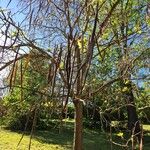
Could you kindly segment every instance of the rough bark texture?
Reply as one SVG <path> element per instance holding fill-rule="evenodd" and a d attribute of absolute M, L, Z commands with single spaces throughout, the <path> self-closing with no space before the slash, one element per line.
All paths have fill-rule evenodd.
<path fill-rule="evenodd" d="M 74 133 L 74 137 L 73 150 L 80 150 L 84 149 L 82 147 L 82 138 L 83 132 L 82 134 L 83 125 L 82 121 L 83 113 L 83 102 L 81 100 L 77 99 L 74 100 L 75 112 L 75 122 Z"/>

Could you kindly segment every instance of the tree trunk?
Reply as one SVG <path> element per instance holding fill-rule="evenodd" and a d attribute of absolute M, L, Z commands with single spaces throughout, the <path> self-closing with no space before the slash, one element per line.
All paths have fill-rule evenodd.
<path fill-rule="evenodd" d="M 127 106 L 128 122 L 128 128 L 131 132 L 132 135 L 138 138 L 138 140 L 139 144 L 140 144 L 142 136 L 141 138 L 141 131 L 140 124 L 137 113 L 136 108 L 134 101 L 134 96 L 132 90 L 132 86 L 130 82 L 128 85 L 125 86 L 129 88 L 128 89 L 124 94 L 124 95 L 126 102 Z"/>
<path fill-rule="evenodd" d="M 82 131 L 83 129 L 83 125 L 82 121 L 83 115 L 83 103 L 80 99 L 76 99 L 74 100 L 75 112 L 75 122 L 74 133 L 74 137 L 73 150 L 82 150 L 83 139 L 82 135 L 83 135 Z"/>
<path fill-rule="evenodd" d="M 127 106 L 128 120 L 128 129 L 130 130 L 134 130 L 132 129 L 136 130 L 133 132 L 137 133 L 140 132 L 140 127 L 138 118 L 135 105 L 133 99 L 133 95 L 132 97 L 133 93 L 132 95 L 128 95 L 127 102 Z"/>

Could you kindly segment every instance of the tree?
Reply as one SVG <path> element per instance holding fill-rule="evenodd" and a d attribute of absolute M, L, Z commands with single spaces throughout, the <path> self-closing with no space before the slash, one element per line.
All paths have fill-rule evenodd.
<path fill-rule="evenodd" d="M 74 149 L 82 149 L 82 115 L 81 117 L 82 111 L 81 102 L 82 96 L 82 90 L 84 87 L 93 55 L 93 51 L 95 44 L 95 37 L 99 38 L 103 31 L 112 13 L 118 4 L 119 0 L 114 3 L 102 21 L 99 25 L 97 25 L 99 8 L 103 6 L 104 2 L 99 4 L 98 2 L 92 6 L 93 1 L 87 1 L 81 2 L 69 1 L 53 2 L 55 1 L 47 2 L 42 2 L 38 3 L 37 0 L 35 3 L 36 9 L 32 9 L 32 13 L 29 11 L 29 18 L 30 22 L 29 25 L 31 30 L 33 26 L 37 33 L 37 28 L 39 31 L 39 26 L 45 32 L 44 38 L 47 40 L 45 37 L 51 33 L 51 37 L 57 38 L 60 41 L 66 41 L 62 46 L 64 50 L 64 54 L 62 51 L 62 57 L 66 58 L 66 61 L 62 63 L 64 63 L 65 68 L 59 71 L 60 74 L 64 83 L 65 88 L 67 89 L 67 93 L 65 107 L 68 102 L 68 98 L 71 97 L 74 103 L 76 111 L 76 119 L 75 131 L 80 131 L 79 133 L 75 132 L 75 140 Z M 88 40 L 87 45 L 80 44 L 83 46 L 79 48 L 78 42 L 83 41 L 85 37 Z M 39 20 L 41 16 L 43 12 L 45 16 L 44 20 L 40 24 Z M 90 20 L 93 22 L 93 27 L 90 25 L 90 29 L 88 28 Z M 55 40 L 51 40 L 51 44 L 55 43 L 59 44 Z M 87 52 L 82 53 L 84 45 Z M 47 9 L 40 10 L 47 4 Z M 80 24 L 81 19 L 84 20 Z M 49 33 L 46 29 L 50 29 Z M 38 15 L 33 15 L 38 12 Z M 30 2 L 31 8 L 33 6 Z M 56 21 L 58 26 L 56 28 Z M 96 32 L 97 28 L 99 30 Z M 89 33 L 86 32 L 89 30 Z M 32 34 L 32 29 L 31 32 Z M 39 35 L 42 36 L 44 35 Z M 56 70 L 57 71 L 58 67 Z"/>
<path fill-rule="evenodd" d="M 46 87 L 51 90 L 48 94 L 52 97 L 65 97 L 65 103 L 62 109 L 62 114 L 70 98 L 71 98 L 74 104 L 76 114 L 75 121 L 74 148 L 76 150 L 82 149 L 82 103 L 85 102 L 106 87 L 110 86 L 113 83 L 120 80 L 122 84 L 123 90 L 126 86 L 126 81 L 131 80 L 131 74 L 129 74 L 134 66 L 130 66 L 127 61 L 134 63 L 141 56 L 143 52 L 133 59 L 129 59 L 137 53 L 134 49 L 133 53 L 129 51 L 131 45 L 136 43 L 134 36 L 141 34 L 140 25 L 136 26 L 137 22 L 132 17 L 141 18 L 138 14 L 139 11 L 143 11 L 143 5 L 137 2 L 116 0 L 117 1 L 99 1 L 95 0 L 75 1 L 64 0 L 62 1 L 32 1 L 20 2 L 24 7 L 23 11 L 27 14 L 25 23 L 26 29 L 23 29 L 21 25 L 16 25 L 12 18 L 11 14 L 7 14 L 2 11 L 0 16 L 2 23 L 6 27 L 6 31 L 4 34 L 5 40 L 10 39 L 12 41 L 10 45 L 6 45 L 6 42 L 1 46 L 3 49 L 3 53 L 9 50 L 15 52 L 15 56 L 14 60 L 8 62 L 0 68 L 0 70 L 12 64 L 12 75 L 10 79 L 10 88 L 12 85 L 12 80 L 15 75 L 14 70 L 17 61 L 29 57 L 28 51 L 32 51 L 34 50 L 38 51 L 38 57 L 42 54 L 42 58 L 48 60 L 49 64 L 49 71 L 41 71 L 48 76 L 48 81 Z M 101 71 L 98 78 L 99 83 L 90 87 L 91 91 L 89 91 L 89 86 L 85 86 L 93 81 L 93 69 L 98 68 L 105 68 L 105 72 Z M 129 119 L 129 124 L 134 124 L 138 120 L 134 105 L 132 111 L 129 111 L 129 105 L 127 105 L 128 111 L 130 115 L 134 112 L 135 115 Z M 131 98 L 129 102 L 133 103 L 133 95 L 130 84 L 130 92 L 123 94 Z M 23 47 L 25 51 L 25 54 L 18 54 Z M 60 91 L 60 95 L 55 95 L 55 91 L 57 91 L 59 86 Z M 144 32 L 145 27 L 143 21 L 141 27 Z M 98 67 L 94 67 L 94 63 L 98 63 Z M 38 64 L 33 62 L 34 66 L 38 67 Z M 141 8 L 137 9 L 136 6 L 142 6 Z M 13 29 L 14 36 L 10 31 Z M 117 62 L 114 65 L 111 61 Z M 28 2 L 28 7 L 26 7 L 26 2 Z M 119 16 L 121 12 L 124 16 Z M 62 83 L 60 87 L 58 83 Z M 131 38 L 134 40 L 130 42 Z M 131 130 L 134 129 L 132 125 Z"/>

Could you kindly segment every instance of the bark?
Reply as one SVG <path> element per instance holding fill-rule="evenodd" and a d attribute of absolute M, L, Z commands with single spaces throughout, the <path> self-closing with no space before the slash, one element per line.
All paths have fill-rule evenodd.
<path fill-rule="evenodd" d="M 128 129 L 130 130 L 132 135 L 136 135 L 134 136 L 138 138 L 139 145 L 141 141 L 142 136 L 141 138 L 141 131 L 139 119 L 137 114 L 136 107 L 134 101 L 134 96 L 132 91 L 131 82 L 128 86 L 128 91 L 124 93 L 124 94 L 126 101 L 127 106 L 128 122 Z"/>
<path fill-rule="evenodd" d="M 83 131 L 83 124 L 82 120 L 83 116 L 83 103 L 80 99 L 76 99 L 74 100 L 75 112 L 75 122 L 74 133 L 74 137 L 73 150 L 82 150 L 83 148 L 82 149 L 83 137 L 82 139 L 83 134 L 82 129 Z"/>

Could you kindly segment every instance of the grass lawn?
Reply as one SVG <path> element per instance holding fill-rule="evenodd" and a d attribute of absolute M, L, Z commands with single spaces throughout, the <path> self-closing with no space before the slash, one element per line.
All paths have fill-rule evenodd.
<path fill-rule="evenodd" d="M 72 125 L 69 125 L 69 126 L 64 129 L 63 129 L 61 134 L 59 134 L 57 129 L 52 129 L 48 131 L 36 131 L 34 136 L 32 140 L 31 150 L 71 150 L 72 148 L 73 133 L 73 129 Z M 0 130 L 0 150 L 28 150 L 29 138 L 30 137 L 28 133 L 25 135 L 19 147 L 17 147 L 17 145 L 22 135 L 21 133 L 17 132 L 13 132 L 9 130 L 6 130 L 2 128 Z M 106 134 L 100 132 L 87 129 L 84 129 L 84 142 L 83 140 L 84 146 L 84 150 L 110 150 L 110 144 L 107 139 Z M 150 150 L 150 125 L 144 125 L 143 127 L 146 132 L 146 134 L 144 138 L 145 146 L 144 145 L 144 150 Z M 119 147 L 113 146 L 113 150 L 123 150 L 123 149 Z M 117 137 L 118 141 L 120 140 L 119 137 Z"/>
<path fill-rule="evenodd" d="M 60 135 L 57 130 L 51 130 L 49 131 L 37 131 L 32 140 L 32 143 L 31 150 L 71 150 L 72 148 L 73 132 L 68 130 L 63 131 Z M 7 130 L 1 129 L 0 132 L 0 150 L 27 150 L 28 148 L 29 140 L 29 136 L 27 133 L 24 137 L 19 147 L 17 149 L 17 145 L 21 137 L 21 133 L 18 133 Z M 99 134 L 98 132 L 92 131 L 85 131 L 84 134 L 84 146 L 86 150 L 106 150 L 110 148 L 110 146 L 109 144 L 105 144 L 107 143 L 106 138 L 104 134 Z"/>

